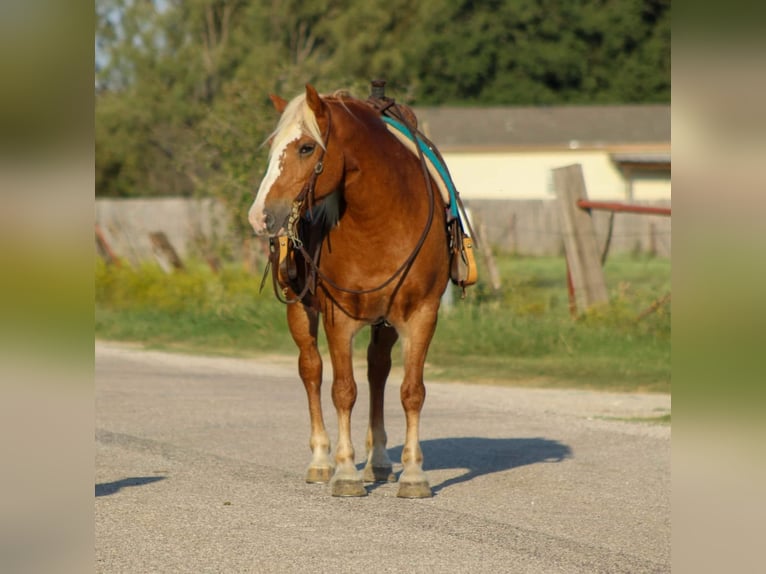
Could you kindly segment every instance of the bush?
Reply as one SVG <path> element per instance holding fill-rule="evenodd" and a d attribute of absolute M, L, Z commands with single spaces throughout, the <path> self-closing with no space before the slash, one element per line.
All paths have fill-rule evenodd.
<path fill-rule="evenodd" d="M 560 259 L 499 257 L 497 262 L 506 283 L 498 294 L 492 291 L 484 281 L 469 289 L 465 301 L 455 297 L 452 307 L 442 307 L 438 328 L 429 352 L 427 376 L 468 380 L 498 380 L 525 383 L 533 379 L 539 384 L 620 389 L 670 390 L 670 305 L 666 302 L 639 320 L 640 314 L 669 290 L 670 262 L 622 258 L 606 267 L 608 285 L 613 285 L 609 304 L 593 308 L 574 321 L 569 314 L 564 262 Z M 96 267 L 96 333 L 98 337 L 140 341 L 156 346 L 185 348 L 209 353 L 248 354 L 277 351 L 295 354 L 295 348 L 286 326 L 284 305 L 276 301 L 269 286 L 259 293 L 260 278 L 232 265 L 215 274 L 205 264 L 189 264 L 186 272 L 166 274 L 155 264 L 138 267 L 108 267 L 99 261 Z M 357 358 L 364 357 L 365 334 L 356 339 Z M 399 353 L 394 354 L 395 364 L 400 364 Z"/>

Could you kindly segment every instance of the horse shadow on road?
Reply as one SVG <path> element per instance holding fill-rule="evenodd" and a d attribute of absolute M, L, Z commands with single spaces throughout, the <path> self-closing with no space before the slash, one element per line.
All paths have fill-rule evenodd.
<path fill-rule="evenodd" d="M 434 494 L 450 486 L 475 479 L 480 476 L 513 469 L 522 466 L 540 463 L 558 463 L 572 456 L 571 448 L 559 441 L 537 437 L 531 438 L 502 438 L 456 437 L 435 439 L 420 441 L 424 459 L 423 467 L 425 471 L 433 470 L 466 469 L 464 473 L 431 487 Z M 402 444 L 387 450 L 392 461 L 401 461 Z"/>
<path fill-rule="evenodd" d="M 131 477 L 107 483 L 100 483 L 95 485 L 95 496 L 97 497 L 111 495 L 119 492 L 122 488 L 140 486 L 164 480 L 165 477 L 161 476 L 154 476 L 150 477 Z"/>

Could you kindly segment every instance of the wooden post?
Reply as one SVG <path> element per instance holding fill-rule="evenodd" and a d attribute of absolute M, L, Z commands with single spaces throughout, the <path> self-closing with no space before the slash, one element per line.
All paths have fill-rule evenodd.
<path fill-rule="evenodd" d="M 581 313 L 593 305 L 608 302 L 608 294 L 601 264 L 595 228 L 589 212 L 578 207 L 577 202 L 588 198 L 581 166 L 577 164 L 551 170 L 556 193 L 567 260 L 571 274 L 578 312 Z"/>
<path fill-rule="evenodd" d="M 568 259 L 567 258 L 566 267 L 567 277 L 568 299 L 569 309 L 570 315 L 574 320 L 577 316 L 577 306 L 575 298 L 575 292 L 573 284 L 572 279 L 571 271 Z"/>
<path fill-rule="evenodd" d="M 95 233 L 96 245 L 99 253 L 108 265 L 114 265 L 118 267 L 120 266 L 120 261 L 112 249 L 99 225 L 95 223 Z"/>
<path fill-rule="evenodd" d="M 487 240 L 488 236 L 485 224 L 481 220 L 476 231 L 479 236 L 479 243 L 487 268 L 490 278 L 490 283 L 493 290 L 496 293 L 500 291 L 502 285 L 500 275 L 498 271 L 489 241 Z"/>
<path fill-rule="evenodd" d="M 656 230 L 656 226 L 654 222 L 649 222 L 649 242 L 648 253 L 653 257 L 657 255 Z"/>
<path fill-rule="evenodd" d="M 155 257 L 160 265 L 167 274 L 174 270 L 184 270 L 184 265 L 165 233 L 161 232 L 151 232 L 149 235 Z"/>

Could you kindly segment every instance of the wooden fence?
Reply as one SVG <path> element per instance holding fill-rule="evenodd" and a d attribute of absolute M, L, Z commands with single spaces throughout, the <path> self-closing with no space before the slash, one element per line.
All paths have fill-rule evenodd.
<path fill-rule="evenodd" d="M 156 247 L 151 238 L 152 233 L 163 232 L 183 260 L 191 257 L 206 259 L 222 247 L 228 256 L 236 258 L 257 258 L 262 255 L 259 240 L 241 242 L 230 232 L 227 215 L 223 207 L 212 200 L 199 200 L 183 198 L 158 198 L 154 199 L 97 199 L 95 203 L 95 221 L 99 228 L 101 238 L 116 255 L 134 264 L 156 258 Z M 558 205 L 553 194 L 549 200 L 470 200 L 465 203 L 484 232 L 482 236 L 494 250 L 528 256 L 560 256 L 565 252 Z M 670 257 L 671 249 L 670 218 L 620 217 L 613 219 L 611 230 L 610 253 L 649 253 L 662 257 Z M 602 246 L 610 235 L 610 216 L 602 211 L 591 214 L 598 244 Z M 668 201 L 645 204 L 657 207 L 669 207 Z"/>
<path fill-rule="evenodd" d="M 592 306 L 608 302 L 608 292 L 602 267 L 610 248 L 613 226 L 611 226 L 605 242 L 599 243 L 592 215 L 592 210 L 601 210 L 611 214 L 611 222 L 614 223 L 614 213 L 624 213 L 635 215 L 666 216 L 670 219 L 671 209 L 667 208 L 615 202 L 600 202 L 588 200 L 582 168 L 578 163 L 552 170 L 560 217 L 562 238 L 564 243 L 567 263 L 567 276 L 570 298 L 570 310 L 573 315 L 583 312 Z"/>

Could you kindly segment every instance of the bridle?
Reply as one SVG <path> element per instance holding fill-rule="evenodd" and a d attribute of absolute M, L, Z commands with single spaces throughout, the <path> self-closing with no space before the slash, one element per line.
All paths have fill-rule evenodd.
<path fill-rule="evenodd" d="M 287 219 L 285 228 L 287 237 L 292 243 L 294 248 L 298 248 L 303 246 L 303 242 L 299 236 L 298 226 L 304 206 L 308 203 L 307 208 L 310 215 L 313 210 L 316 183 L 319 176 L 324 170 L 324 159 L 331 131 L 332 117 L 328 106 L 328 122 L 326 132 L 322 138 L 323 140 L 319 157 L 309 178 L 302 188 L 300 192 L 293 201 L 290 212 Z"/>
<path fill-rule="evenodd" d="M 337 284 L 319 268 L 319 256 L 324 237 L 316 243 L 313 254 L 309 253 L 300 236 L 298 227 L 305 207 L 310 215 L 313 208 L 315 191 L 317 180 L 324 170 L 324 159 L 329 143 L 332 114 L 329 106 L 327 106 L 328 122 L 326 132 L 323 136 L 323 144 L 319 158 L 309 178 L 293 201 L 290 212 L 286 220 L 284 237 L 270 237 L 270 255 L 260 286 L 262 291 L 267 274 L 271 268 L 274 293 L 278 300 L 285 304 L 293 304 L 303 300 L 309 291 L 313 293 L 318 279 L 338 291 L 353 295 L 362 295 L 376 292 L 385 288 L 401 275 L 399 282 L 391 296 L 392 301 L 422 247 L 432 226 L 434 215 L 434 192 L 423 152 L 417 145 L 418 155 L 428 194 L 429 211 L 426 224 L 412 252 L 390 277 L 377 286 L 367 289 L 350 289 Z M 307 274 L 303 288 L 294 298 L 287 298 L 285 285 L 280 289 L 278 277 L 278 266 L 280 262 L 279 244 L 285 245 L 285 236 L 293 249 L 301 254 L 307 265 Z M 417 137 L 417 132 L 406 118 L 397 116 L 415 141 Z M 381 109 L 371 104 L 382 112 L 387 110 L 391 105 Z"/>
<path fill-rule="evenodd" d="M 269 238 L 269 257 L 260 286 L 261 292 L 270 269 L 272 273 L 272 282 L 275 295 L 279 301 L 285 304 L 292 304 L 302 300 L 311 288 L 314 278 L 307 280 L 301 292 L 293 299 L 286 298 L 286 287 L 279 288 L 278 274 L 282 257 L 289 256 L 285 252 L 291 243 L 293 249 L 300 251 L 306 260 L 313 262 L 312 269 L 318 270 L 318 256 L 320 249 L 316 249 L 314 257 L 307 257 L 307 252 L 300 237 L 298 227 L 303 209 L 306 203 L 310 214 L 313 208 L 316 183 L 319 176 L 324 170 L 324 159 L 331 131 L 332 117 L 328 106 L 328 122 L 325 134 L 322 137 L 323 142 L 319 158 L 316 163 L 309 178 L 291 204 L 291 209 L 282 226 L 285 230 L 284 236 L 273 236 Z"/>

